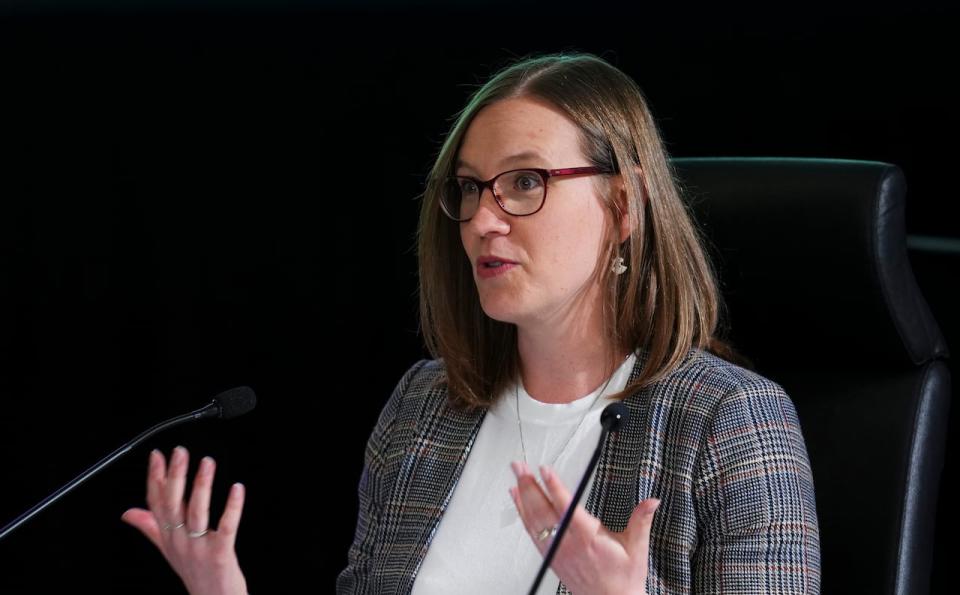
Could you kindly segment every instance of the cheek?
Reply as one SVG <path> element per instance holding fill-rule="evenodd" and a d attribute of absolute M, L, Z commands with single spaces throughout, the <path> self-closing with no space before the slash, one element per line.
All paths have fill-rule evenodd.
<path fill-rule="evenodd" d="M 557 229 L 553 246 L 551 260 L 558 270 L 567 272 L 562 276 L 569 278 L 571 282 L 582 283 L 592 275 L 596 269 L 604 239 L 604 223 L 601 217 L 597 217 L 592 214 L 590 218 L 583 218 L 562 229 Z"/>
<path fill-rule="evenodd" d="M 550 251 L 558 256 L 562 255 L 566 258 L 574 257 L 578 259 L 596 256 L 599 248 L 603 243 L 606 223 L 603 218 L 602 213 L 591 211 L 587 213 L 581 212 L 571 213 L 569 217 L 554 223 L 549 234 Z"/>
<path fill-rule="evenodd" d="M 566 230 L 558 229 L 547 237 L 542 238 L 543 242 L 538 245 L 539 258 L 532 259 L 538 264 L 539 277 L 555 290 L 566 292 L 583 287 L 589 280 L 596 266 L 597 257 L 596 242 L 593 234 L 587 233 L 582 227 Z"/>
<path fill-rule="evenodd" d="M 466 226 L 460 223 L 460 234 L 461 245 L 463 252 L 467 257 L 469 259 L 471 255 L 470 245 L 469 238 L 469 234 L 467 233 Z"/>

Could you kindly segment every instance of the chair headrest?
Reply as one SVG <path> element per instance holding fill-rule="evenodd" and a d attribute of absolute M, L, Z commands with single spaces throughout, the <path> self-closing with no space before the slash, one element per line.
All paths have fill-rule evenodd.
<path fill-rule="evenodd" d="M 825 362 L 883 361 L 902 364 L 917 364 L 948 355 L 945 341 L 916 282 L 907 256 L 904 217 L 906 183 L 899 167 L 881 162 L 787 158 L 681 158 L 673 160 L 682 191 L 706 237 L 706 246 L 716 264 L 728 306 L 732 341 L 761 367 L 780 367 L 797 355 L 822 355 Z"/>

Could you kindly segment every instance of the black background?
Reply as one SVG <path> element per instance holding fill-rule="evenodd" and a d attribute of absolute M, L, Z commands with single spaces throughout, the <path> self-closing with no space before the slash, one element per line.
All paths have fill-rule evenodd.
<path fill-rule="evenodd" d="M 170 593 L 183 589 L 151 545 L 118 519 L 127 507 L 142 504 L 147 451 L 181 444 L 218 460 L 215 515 L 232 481 L 244 481 L 249 492 L 238 548 L 253 593 L 328 592 L 344 563 L 355 520 L 355 493 L 366 437 L 397 379 L 423 352 L 417 330 L 414 236 L 423 179 L 452 117 L 478 83 L 510 59 L 532 52 L 579 50 L 598 53 L 634 77 L 647 94 L 672 154 L 836 157 L 894 162 L 904 169 L 909 186 L 908 231 L 914 235 L 958 238 L 956 180 L 956 9 L 926 3 L 720 5 L 615 3 L 361 3 L 35 3 L 0 3 L 0 462 L 0 523 L 5 523 L 117 446 L 161 419 L 198 407 L 219 391 L 242 383 L 256 388 L 260 401 L 255 413 L 228 423 L 191 426 L 160 435 L 0 543 L 0 593 Z M 951 345 L 960 337 L 955 284 L 960 254 L 911 251 L 916 275 Z M 946 592 L 956 490 L 946 485 L 941 492 L 934 574 L 938 592 Z M 956 438 L 948 445 L 947 478 L 956 470 Z"/>

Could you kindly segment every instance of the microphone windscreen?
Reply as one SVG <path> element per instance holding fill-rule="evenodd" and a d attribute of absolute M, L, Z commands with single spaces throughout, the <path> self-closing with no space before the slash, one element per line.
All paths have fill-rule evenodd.
<path fill-rule="evenodd" d="M 612 432 L 618 431 L 621 426 L 626 423 L 629 416 L 629 410 L 626 405 L 619 401 L 607 405 L 602 412 L 600 420 L 603 427 Z"/>
<path fill-rule="evenodd" d="M 230 389 L 219 394 L 212 400 L 220 406 L 220 418 L 226 420 L 242 415 L 254 409 L 256 402 L 256 396 L 254 392 L 250 387 L 245 386 L 241 386 Z"/>

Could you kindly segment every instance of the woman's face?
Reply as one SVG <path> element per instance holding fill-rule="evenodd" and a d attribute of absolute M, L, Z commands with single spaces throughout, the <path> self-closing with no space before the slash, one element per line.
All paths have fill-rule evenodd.
<path fill-rule="evenodd" d="M 549 178 L 544 208 L 532 215 L 515 217 L 500 209 L 489 189 L 483 189 L 478 210 L 470 220 L 460 224 L 462 244 L 470 261 L 483 310 L 490 318 L 528 328 L 588 320 L 600 304 L 600 293 L 594 275 L 609 215 L 603 206 L 595 186 L 595 177 L 584 175 Z M 475 116 L 464 137 L 458 157 L 456 174 L 487 181 L 503 171 L 526 167 L 547 169 L 592 166 L 580 151 L 580 131 L 566 116 L 545 102 L 522 97 L 503 100 L 485 107 Z M 515 263 L 491 269 L 482 262 L 490 257 Z"/>

